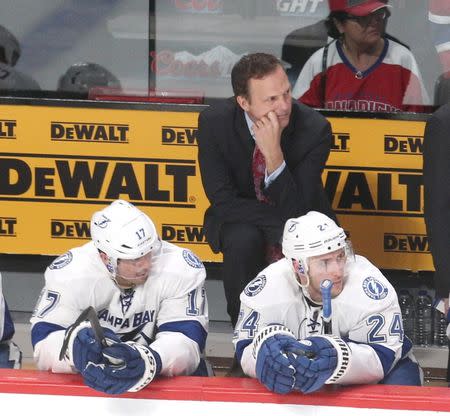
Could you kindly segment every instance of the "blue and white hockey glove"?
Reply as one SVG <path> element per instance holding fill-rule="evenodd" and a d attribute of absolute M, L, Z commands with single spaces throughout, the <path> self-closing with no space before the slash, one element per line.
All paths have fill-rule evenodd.
<path fill-rule="evenodd" d="M 140 390 L 149 384 L 161 370 L 161 361 L 158 353 L 149 348 L 133 342 L 124 343 L 119 341 L 103 349 L 102 354 L 104 358 L 103 363 L 90 362 L 86 367 L 82 373 L 86 385 L 104 393 L 113 394 L 119 394 L 127 392 L 135 392 Z"/>
<path fill-rule="evenodd" d="M 72 366 L 76 368 L 83 377 L 86 385 L 104 393 L 115 394 L 138 391 L 151 382 L 161 369 L 161 361 L 158 353 L 147 347 L 131 342 L 123 343 L 114 332 L 107 328 L 102 328 L 104 339 L 100 341 L 89 321 L 85 321 L 77 325 L 70 327 L 66 330 L 67 339 L 67 351 L 65 356 Z"/>
<path fill-rule="evenodd" d="M 299 348 L 299 343 L 292 332 L 287 328 L 281 325 L 269 325 L 259 332 L 253 341 L 253 355 L 256 359 L 256 374 L 259 381 L 263 384 L 271 391 L 278 393 L 285 394 L 291 392 L 295 387 L 295 370 L 294 365 L 296 356 L 292 353 L 288 353 L 288 350 L 295 350 Z"/>
<path fill-rule="evenodd" d="M 101 363 L 105 361 L 102 352 L 103 346 L 96 337 L 94 331 L 89 322 L 83 322 L 75 327 L 71 326 L 66 331 L 66 336 L 69 336 L 66 357 L 71 365 L 81 374 L 89 363 Z M 104 333 L 105 339 L 108 344 L 121 341 L 120 340 L 117 335 L 111 330 L 107 328 L 102 328 Z"/>
<path fill-rule="evenodd" d="M 304 393 L 310 393 L 319 389 L 325 384 L 329 384 L 337 382 L 345 373 L 348 367 L 350 358 L 350 350 L 345 342 L 341 339 L 337 337 L 324 335 L 309 337 L 299 342 L 300 346 L 291 351 L 296 355 L 295 363 L 296 375 L 296 388 L 300 390 Z"/>

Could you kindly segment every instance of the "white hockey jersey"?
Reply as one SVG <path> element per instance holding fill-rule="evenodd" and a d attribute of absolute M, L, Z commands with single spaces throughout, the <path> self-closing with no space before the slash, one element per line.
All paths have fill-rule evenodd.
<path fill-rule="evenodd" d="M 354 261 L 347 261 L 344 287 L 341 293 L 332 300 L 332 333 L 346 341 L 352 353 L 349 367 L 345 375 L 338 380 L 337 384 L 364 384 L 377 383 L 383 379 L 400 359 L 410 353 L 412 345 L 409 339 L 404 336 L 401 313 L 395 290 L 379 269 L 362 256 L 356 256 Z M 305 297 L 298 283 L 290 260 L 285 258 L 269 266 L 247 285 L 241 295 L 241 308 L 233 339 L 237 356 L 245 373 L 250 376 L 256 378 L 256 361 L 252 354 L 252 341 L 258 331 L 270 324 L 281 324 L 287 327 L 300 339 L 323 333 L 322 305 L 315 304 Z"/>
<path fill-rule="evenodd" d="M 14 324 L 2 291 L 2 277 L 0 273 L 0 342 L 10 340 L 13 336 L 15 331 Z"/>
<path fill-rule="evenodd" d="M 149 345 L 161 356 L 162 368 L 161 374 L 168 376 L 194 373 L 199 363 L 201 353 L 205 345 L 208 327 L 208 310 L 204 284 L 206 273 L 202 262 L 190 251 L 163 241 L 160 252 L 152 256 L 150 274 L 146 282 L 131 289 L 121 291 L 112 281 L 105 266 L 92 242 L 73 249 L 54 260 L 45 273 L 45 284 L 32 317 L 32 342 L 34 349 L 34 357 L 39 369 L 57 372 L 74 372 L 67 362 L 58 359 L 66 328 L 73 324 L 82 311 L 89 306 L 94 306 L 101 325 L 112 330 L 124 341 L 134 341 L 144 345 Z"/>

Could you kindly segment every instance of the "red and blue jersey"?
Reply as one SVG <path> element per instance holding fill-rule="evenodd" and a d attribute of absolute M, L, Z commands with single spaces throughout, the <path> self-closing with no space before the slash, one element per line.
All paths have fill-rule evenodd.
<path fill-rule="evenodd" d="M 390 112 L 407 111 L 422 111 L 424 105 L 429 104 L 428 96 L 424 87 L 417 63 L 411 52 L 404 46 L 394 41 L 385 39 L 384 48 L 378 59 L 371 67 L 364 71 L 358 71 L 347 58 L 339 41 L 333 42 L 328 46 L 325 91 L 323 91 L 322 66 L 323 48 L 314 53 L 304 66 L 293 89 L 293 96 L 309 106 L 337 110 L 374 111 Z"/>

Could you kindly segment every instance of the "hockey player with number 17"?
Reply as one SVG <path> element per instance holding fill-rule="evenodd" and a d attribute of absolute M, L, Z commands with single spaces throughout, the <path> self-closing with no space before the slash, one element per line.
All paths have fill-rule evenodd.
<path fill-rule="evenodd" d="M 208 320 L 207 302 L 204 289 L 205 269 L 200 260 L 190 251 L 160 240 L 153 223 L 147 215 L 126 201 L 116 200 L 104 209 L 93 214 L 91 222 L 91 242 L 71 250 L 54 260 L 45 273 L 45 284 L 31 320 L 34 356 L 38 369 L 56 372 L 80 372 L 87 385 L 97 390 L 112 394 L 138 391 L 150 383 L 156 376 L 191 375 L 198 369 L 206 340 Z M 95 325 L 88 321 L 73 325 L 81 313 L 90 306 L 95 309 L 105 337 L 102 343 L 96 337 Z"/>
<path fill-rule="evenodd" d="M 343 229 L 325 215 L 311 210 L 307 215 L 288 220 L 285 225 L 282 244 L 284 258 L 269 266 L 247 285 L 241 295 L 241 309 L 233 340 L 237 356 L 245 373 L 251 377 L 258 378 L 269 390 L 283 394 L 295 390 L 308 393 L 318 390 L 325 384 L 385 384 L 422 385 L 422 373 L 411 352 L 411 342 L 404 334 L 400 309 L 395 290 L 377 267 L 361 256 L 353 254 Z M 320 286 L 324 279 L 329 279 L 333 284 L 331 294 L 331 334 L 325 333 L 322 315 L 323 304 Z"/>

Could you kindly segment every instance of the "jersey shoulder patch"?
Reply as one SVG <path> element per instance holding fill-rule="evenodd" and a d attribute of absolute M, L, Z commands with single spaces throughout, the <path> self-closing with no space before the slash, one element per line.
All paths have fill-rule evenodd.
<path fill-rule="evenodd" d="M 50 264 L 49 269 L 53 270 L 57 270 L 62 268 L 68 265 L 72 261 L 73 257 L 73 255 L 71 251 L 69 251 L 65 253 L 58 257 Z"/>
<path fill-rule="evenodd" d="M 185 249 L 184 249 L 182 253 L 184 259 L 188 265 L 194 268 L 204 268 L 204 266 L 202 262 L 192 251 Z"/>
<path fill-rule="evenodd" d="M 370 298 L 376 300 L 381 300 L 385 298 L 388 294 L 388 289 L 386 285 L 379 279 L 375 277 L 369 276 L 364 279 L 362 283 L 362 287 L 366 295 Z"/>
<path fill-rule="evenodd" d="M 256 277 L 251 281 L 250 281 L 244 289 L 244 293 L 249 297 L 253 297 L 260 293 L 265 286 L 267 280 L 265 275 L 259 275 Z"/>

